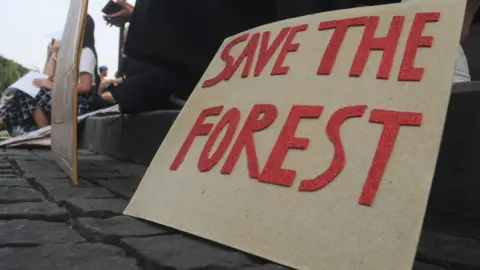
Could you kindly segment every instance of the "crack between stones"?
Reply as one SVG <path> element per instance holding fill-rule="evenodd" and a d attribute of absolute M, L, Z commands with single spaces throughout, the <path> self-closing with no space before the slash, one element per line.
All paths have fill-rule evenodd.
<path fill-rule="evenodd" d="M 126 245 L 122 245 L 121 241 L 122 237 L 116 236 L 104 236 L 87 231 L 79 229 L 77 225 L 77 218 L 83 217 L 96 218 L 101 218 L 105 219 L 121 215 L 119 215 L 113 212 L 105 211 L 100 211 L 96 214 L 82 215 L 80 210 L 67 201 L 56 202 L 49 195 L 47 190 L 38 183 L 34 177 L 23 177 L 24 171 L 20 168 L 15 160 L 8 160 L 16 173 L 17 177 L 22 177 L 26 179 L 30 187 L 40 193 L 44 199 L 44 200 L 54 204 L 66 210 L 68 216 L 67 220 L 57 220 L 40 215 L 35 218 L 26 218 L 18 216 L 19 219 L 33 220 L 42 221 L 63 223 L 91 243 L 99 243 L 112 246 L 116 246 L 124 251 L 127 257 L 135 259 L 139 268 L 147 270 L 169 269 L 154 264 L 139 253 Z M 104 188 L 112 193 L 115 197 L 129 200 L 129 198 L 102 186 L 89 179 L 82 179 L 96 187 Z M 16 248 L 23 247 L 35 247 L 42 246 L 39 244 L 9 244 L 5 245 L 0 245 L 0 248 L 5 247 L 12 247 Z M 167 235 L 164 233 L 148 235 L 142 237 L 150 237 L 162 235 Z M 16 216 L 11 216 L 7 219 L 10 220 L 17 219 Z M 11 204 L 18 203 L 20 202 L 14 202 Z M 24 202 L 32 202 L 31 200 Z M 38 157 L 35 153 L 34 155 Z"/>
<path fill-rule="evenodd" d="M 0 244 L 0 248 L 25 248 L 38 247 L 42 245 L 43 244 L 27 243 L 11 243 L 7 244 Z"/>

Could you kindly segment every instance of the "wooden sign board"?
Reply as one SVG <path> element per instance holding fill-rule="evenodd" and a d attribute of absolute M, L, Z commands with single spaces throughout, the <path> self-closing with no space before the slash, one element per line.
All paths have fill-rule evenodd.
<path fill-rule="evenodd" d="M 296 18 L 259 27 L 227 39 L 212 62 L 163 142 L 130 203 L 124 213 L 172 227 L 299 269 L 371 270 L 411 269 L 421 228 L 442 134 L 453 76 L 465 6 L 465 0 L 426 1 L 345 10 Z"/>
<path fill-rule="evenodd" d="M 52 95 L 52 112 L 51 119 L 52 131 L 51 146 L 54 159 L 61 169 L 68 174 L 74 184 L 76 184 L 78 179 L 77 164 L 78 155 L 77 150 L 77 90 L 79 62 L 83 40 L 83 36 L 86 20 L 88 4 L 88 0 L 71 0 L 67 19 L 62 37 L 62 43 L 58 58 Z"/>

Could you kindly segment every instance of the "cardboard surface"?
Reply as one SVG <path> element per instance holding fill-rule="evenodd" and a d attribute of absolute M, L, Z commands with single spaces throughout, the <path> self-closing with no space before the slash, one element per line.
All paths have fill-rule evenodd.
<path fill-rule="evenodd" d="M 62 43 L 58 58 L 52 95 L 52 132 L 51 145 L 53 154 L 55 161 L 69 176 L 75 185 L 77 182 L 77 160 L 78 156 L 77 151 L 77 90 L 79 61 L 82 45 L 88 5 L 88 0 L 71 0 L 67 19 L 62 37 Z"/>
<path fill-rule="evenodd" d="M 355 9 L 313 15 L 279 22 L 247 31 L 226 40 L 178 117 L 153 160 L 136 192 L 124 213 L 172 227 L 299 269 L 373 270 L 398 269 L 411 269 L 421 228 L 438 152 L 450 94 L 465 5 L 465 0 L 434 1 L 426 0 L 408 3 Z M 382 62 L 383 51 L 356 54 L 368 40 L 368 29 L 374 29 L 375 15 L 380 17 L 375 37 L 384 37 L 401 29 L 398 42 L 394 39 L 383 48 L 394 56 L 390 71 L 387 56 Z M 253 132 L 254 145 L 236 155 L 231 152 L 252 139 L 247 131 L 243 141 L 237 139 L 255 103 L 271 109 L 249 124 Z M 364 26 L 350 27 L 340 46 L 329 46 L 331 40 L 342 40 L 334 29 L 318 30 L 339 24 L 328 21 L 362 17 L 356 23 L 369 22 Z M 254 58 L 245 57 L 234 74 L 228 69 L 224 72 L 225 61 L 234 64 L 248 43 L 252 44 L 244 52 L 256 53 Z M 285 27 L 283 40 L 269 61 L 266 56 Z M 251 41 L 257 32 L 261 33 L 258 44 L 263 44 L 261 50 Z M 200 113 L 206 108 L 212 115 L 199 120 Z M 405 20 L 402 27 L 390 27 L 392 20 L 399 25 L 403 15 Z M 360 76 L 348 76 L 361 72 L 362 60 L 369 58 Z M 262 42 L 265 31 L 271 31 L 269 42 Z M 297 115 L 310 115 L 310 119 L 294 120 Z M 289 50 L 282 64 L 281 49 Z M 212 81 L 219 74 L 228 80 Z M 422 18 L 439 21 L 422 24 Z M 418 42 L 428 46 L 430 40 L 431 47 L 417 48 Z M 328 62 L 335 59 L 329 76 Z M 259 54 L 266 63 L 262 72 Z M 372 43 L 378 47 L 383 44 L 381 39 Z M 306 29 L 293 36 L 292 30 Z M 321 175 L 318 181 L 308 181 Z M 216 126 L 226 124 L 224 130 Z M 197 126 L 189 136 L 197 120 Z"/>
<path fill-rule="evenodd" d="M 30 145 L 34 144 L 34 141 L 41 141 L 41 145 L 44 146 L 46 145 L 46 138 L 48 138 L 48 145 L 50 145 L 50 141 L 51 131 L 52 130 L 51 125 L 43 128 L 30 132 L 26 134 L 8 139 L 0 142 L 0 147 L 11 147 L 25 145 Z M 84 120 L 90 116 L 93 116 L 98 114 L 105 113 L 119 112 L 118 104 L 110 107 L 91 112 L 81 115 L 77 116 L 77 122 L 79 123 Z"/>

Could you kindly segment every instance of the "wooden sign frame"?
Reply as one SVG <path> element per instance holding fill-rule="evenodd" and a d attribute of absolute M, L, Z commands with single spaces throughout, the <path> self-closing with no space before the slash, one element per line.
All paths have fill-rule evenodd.
<path fill-rule="evenodd" d="M 57 63 L 57 68 L 55 74 L 54 86 L 52 90 L 52 113 L 51 117 L 52 133 L 52 154 L 55 161 L 60 168 L 68 174 L 74 184 L 78 184 L 78 157 L 77 134 L 77 100 L 78 96 L 77 87 L 79 76 L 79 64 L 83 41 L 83 34 L 85 29 L 88 5 L 88 0 L 71 0 L 63 34 L 61 47 Z"/>

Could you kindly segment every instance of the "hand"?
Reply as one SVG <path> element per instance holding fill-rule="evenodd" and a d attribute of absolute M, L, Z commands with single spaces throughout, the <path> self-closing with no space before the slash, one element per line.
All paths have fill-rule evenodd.
<path fill-rule="evenodd" d="M 126 21 L 124 19 L 120 18 L 108 18 L 104 17 L 104 19 L 106 22 L 107 26 L 115 26 L 120 27 L 126 23 Z"/>
<path fill-rule="evenodd" d="M 47 79 L 35 79 L 34 78 L 33 83 L 36 87 L 41 88 L 52 89 L 53 87 L 53 82 L 51 80 Z"/>
<path fill-rule="evenodd" d="M 55 40 L 52 46 L 52 53 L 58 54 L 59 50 L 60 50 L 61 42 L 62 41 L 56 40 Z"/>
<path fill-rule="evenodd" d="M 123 83 L 123 78 L 120 77 L 112 79 L 112 83 L 115 85 L 119 85 L 119 84 Z"/>
<path fill-rule="evenodd" d="M 124 24 L 129 21 L 134 9 L 134 6 L 126 2 L 126 0 L 117 0 L 116 2 L 120 7 L 121 5 L 121 9 L 119 12 L 112 14 L 108 14 L 104 15 L 104 18 L 107 22 L 107 24 L 118 26 L 121 26 L 121 24 Z"/>
<path fill-rule="evenodd" d="M 47 59 L 50 58 L 50 57 L 52 53 L 52 44 L 49 44 L 47 48 Z"/>
<path fill-rule="evenodd" d="M 111 84 L 110 80 L 106 79 L 105 79 L 101 81 L 99 86 L 98 88 L 101 93 L 105 92 L 104 91 L 107 87 L 107 86 Z"/>

